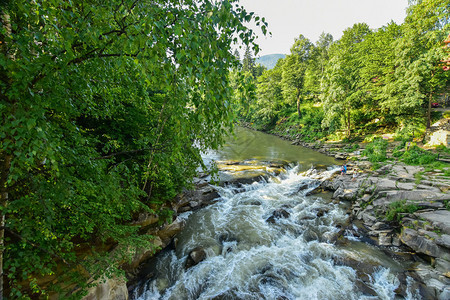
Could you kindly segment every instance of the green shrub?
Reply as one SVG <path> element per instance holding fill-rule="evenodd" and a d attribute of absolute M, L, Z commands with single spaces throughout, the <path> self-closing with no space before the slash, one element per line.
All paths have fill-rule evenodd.
<path fill-rule="evenodd" d="M 403 161 L 408 164 L 413 165 L 422 165 L 429 164 L 434 163 L 437 157 L 437 154 L 432 153 L 422 149 L 416 146 L 413 146 L 407 150 L 401 157 L 402 161 Z"/>
<path fill-rule="evenodd" d="M 443 153 L 450 154 L 450 148 L 447 147 L 443 145 L 438 145 L 437 147 L 436 145 L 436 149 L 439 153 Z"/>
<path fill-rule="evenodd" d="M 419 183 L 423 180 L 423 176 L 424 172 L 418 172 L 414 174 L 415 182 L 415 184 L 421 184 Z"/>
<path fill-rule="evenodd" d="M 450 201 L 448 200 L 444 200 L 443 202 L 444 204 L 446 209 L 449 210 L 450 210 Z"/>
<path fill-rule="evenodd" d="M 369 161 L 373 163 L 377 162 L 381 162 L 386 160 L 386 152 L 388 144 L 386 140 L 379 138 L 372 140 L 374 141 L 368 144 L 363 152 L 364 155 L 367 156 Z"/>

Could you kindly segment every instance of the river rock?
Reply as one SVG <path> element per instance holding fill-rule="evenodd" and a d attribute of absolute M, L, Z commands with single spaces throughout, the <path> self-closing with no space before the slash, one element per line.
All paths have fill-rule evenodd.
<path fill-rule="evenodd" d="M 348 155 L 347 153 L 341 153 L 339 152 L 334 155 L 334 156 L 336 159 L 345 160 L 347 159 Z"/>
<path fill-rule="evenodd" d="M 420 218 L 422 218 L 429 222 L 434 226 L 440 229 L 443 233 L 448 234 L 450 235 L 450 211 L 446 210 L 437 210 L 435 211 L 426 212 L 420 213 L 416 213 L 416 215 Z"/>
<path fill-rule="evenodd" d="M 154 229 L 149 232 L 149 234 L 156 235 L 161 239 L 163 246 L 161 247 L 164 247 L 168 245 L 173 237 L 184 228 L 186 222 L 184 219 L 177 217 L 172 223 L 165 226 L 161 229 L 157 230 Z"/>
<path fill-rule="evenodd" d="M 392 169 L 392 165 L 391 164 L 387 164 L 383 166 L 376 170 L 376 173 L 380 175 L 384 175 L 388 174 L 391 170 Z"/>
<path fill-rule="evenodd" d="M 371 227 L 372 226 L 377 222 L 377 218 L 373 216 L 372 212 L 366 210 L 362 212 L 362 218 L 364 222 L 364 223 L 367 227 Z"/>
<path fill-rule="evenodd" d="M 410 182 L 403 182 L 397 181 L 396 184 L 397 188 L 401 190 L 407 190 L 411 191 L 415 189 L 416 189 L 416 187 L 414 183 Z"/>
<path fill-rule="evenodd" d="M 118 278 L 114 277 L 112 278 L 103 278 L 97 281 L 98 285 L 89 289 L 87 295 L 82 299 L 85 300 L 128 300 L 128 291 L 127 287 L 126 282 L 123 278 Z"/>
<path fill-rule="evenodd" d="M 416 188 L 421 190 L 425 190 L 436 193 L 441 193 L 441 190 L 439 188 L 428 185 L 422 184 L 420 184 L 416 186 Z"/>
<path fill-rule="evenodd" d="M 275 223 L 277 219 L 284 218 L 289 218 L 290 214 L 290 213 L 283 209 L 277 209 L 279 210 L 275 210 L 272 214 L 266 221 L 266 222 L 274 224 Z"/>
<path fill-rule="evenodd" d="M 429 191 L 421 190 L 415 190 L 411 191 L 399 190 L 395 191 L 391 190 L 389 191 L 385 191 L 379 192 L 377 196 L 379 199 L 375 200 L 374 204 L 378 206 L 386 206 L 391 203 L 404 200 L 408 200 L 408 202 L 416 204 L 423 203 L 423 206 L 428 206 L 434 208 L 438 208 L 442 207 L 441 204 L 435 204 L 433 205 L 432 201 L 437 201 L 441 202 L 450 196 L 443 193 L 438 193 Z"/>
<path fill-rule="evenodd" d="M 200 184 L 195 190 L 187 191 L 179 195 L 174 202 L 173 208 L 177 213 L 181 213 L 202 207 L 213 203 L 215 199 L 219 198 L 220 196 L 215 188 L 208 184 Z"/>
<path fill-rule="evenodd" d="M 391 233 L 382 232 L 379 234 L 378 241 L 380 246 L 391 246 L 392 244 L 392 238 Z"/>
<path fill-rule="evenodd" d="M 414 175 L 419 172 L 421 172 L 424 170 L 423 167 L 410 166 L 398 164 L 397 164 L 393 166 L 391 170 L 391 174 L 396 176 L 400 181 L 415 181 Z"/>
<path fill-rule="evenodd" d="M 404 228 L 400 237 L 403 243 L 407 245 L 413 249 L 417 252 L 425 254 L 429 256 L 442 258 L 450 261 L 450 255 L 449 251 L 442 247 L 438 245 L 431 240 L 425 236 L 421 236 L 417 231 L 409 228 Z"/>
<path fill-rule="evenodd" d="M 437 238 L 436 239 L 436 244 L 447 248 L 450 249 L 450 235 L 446 234 L 443 234 Z M 450 269 L 449 270 L 450 272 Z"/>
<path fill-rule="evenodd" d="M 188 258 L 186 262 L 186 269 L 188 269 L 191 267 L 196 265 L 205 259 L 207 256 L 205 249 L 202 247 L 196 247 L 196 248 L 192 250 L 189 254 Z"/>
<path fill-rule="evenodd" d="M 392 239 L 392 245 L 398 247 L 402 246 L 400 245 L 402 244 L 400 239 L 398 235 L 397 234 L 393 236 Z"/>
<path fill-rule="evenodd" d="M 437 271 L 443 274 L 445 274 L 448 272 L 450 272 L 450 261 L 440 258 L 436 258 L 435 263 L 435 267 Z"/>
<path fill-rule="evenodd" d="M 327 213 L 329 212 L 329 209 L 325 208 L 320 208 L 317 212 L 316 216 L 318 217 L 322 217 Z"/>
<path fill-rule="evenodd" d="M 392 180 L 385 178 L 376 178 L 378 179 L 374 179 L 373 181 L 376 186 L 376 191 L 383 191 L 394 190 L 398 190 L 398 188 L 396 182 Z"/>
<path fill-rule="evenodd" d="M 389 225 L 383 222 L 376 222 L 375 224 L 371 226 L 371 230 L 386 230 L 392 228 Z"/>

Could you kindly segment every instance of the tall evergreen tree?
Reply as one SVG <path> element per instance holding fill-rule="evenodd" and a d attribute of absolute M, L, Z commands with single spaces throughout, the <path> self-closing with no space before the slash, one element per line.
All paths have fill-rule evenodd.
<path fill-rule="evenodd" d="M 246 47 L 242 63 L 242 69 L 244 72 L 248 72 L 251 74 L 255 73 L 254 72 L 255 66 L 255 60 L 254 58 L 251 50 L 250 47 Z"/>
<path fill-rule="evenodd" d="M 238 50 L 239 49 L 235 49 L 234 53 L 233 54 L 236 59 L 239 63 L 241 63 L 240 54 Z"/>

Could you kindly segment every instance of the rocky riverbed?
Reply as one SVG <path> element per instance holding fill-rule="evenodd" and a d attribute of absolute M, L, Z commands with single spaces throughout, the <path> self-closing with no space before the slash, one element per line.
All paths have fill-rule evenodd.
<path fill-rule="evenodd" d="M 347 202 L 349 223 L 342 226 L 335 243 L 345 243 L 344 235 L 353 236 L 377 246 L 393 257 L 403 255 L 402 259 L 415 261 L 413 268 L 404 276 L 414 278 L 423 299 L 450 299 L 450 213 L 448 209 L 450 181 L 438 171 L 425 172 L 424 168 L 405 165 L 401 163 L 389 163 L 375 171 L 371 171 L 371 164 L 363 160 L 355 161 L 351 160 L 347 163 L 349 171 L 344 175 L 337 174 L 329 180 L 325 180 L 313 193 L 328 191 L 333 193 L 332 200 L 337 203 Z M 90 291 L 86 299 L 128 299 L 128 293 L 148 270 L 143 270 L 143 262 L 147 261 L 157 252 L 167 247 L 176 247 L 176 234 L 184 228 L 186 221 L 186 215 L 193 211 L 214 203 L 219 196 L 215 188 L 209 184 L 207 177 L 196 179 L 196 189 L 181 194 L 176 198 L 171 207 L 175 213 L 172 223 L 162 223 L 153 215 L 143 214 L 134 222 L 141 227 L 142 234 L 154 235 L 154 249 L 142 249 L 136 252 L 132 261 L 123 265 L 127 275 L 128 283 L 123 280 L 109 279 Z M 219 164 L 224 172 L 245 172 L 246 176 L 232 175 L 236 178 L 234 184 L 250 183 L 283 171 L 283 163 L 265 162 L 259 167 L 255 161 L 224 161 Z M 317 150 L 344 159 L 349 158 L 347 153 L 336 152 L 335 147 L 325 147 Z M 354 265 L 355 269 L 361 268 L 360 262 L 349 261 L 337 262 L 347 265 Z M 193 266 L 202 260 L 193 255 Z M 312 148 L 318 148 L 313 145 L 308 145 Z M 398 294 L 402 293 L 400 286 Z M 352 155 L 359 156 L 359 152 Z"/>

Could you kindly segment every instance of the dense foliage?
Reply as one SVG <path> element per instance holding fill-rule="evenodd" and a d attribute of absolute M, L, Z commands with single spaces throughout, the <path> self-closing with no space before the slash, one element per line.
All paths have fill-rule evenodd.
<path fill-rule="evenodd" d="M 87 285 L 86 278 L 112 274 L 135 247 L 146 245 L 148 241 L 135 234 L 139 228 L 128 225 L 137 212 L 146 211 L 163 215 L 164 204 L 189 183 L 201 161 L 200 152 L 207 148 L 215 148 L 223 142 L 223 135 L 232 125 L 228 70 L 238 63 L 230 49 L 233 44 L 244 43 L 257 51 L 253 32 L 245 27 L 244 22 L 257 20 L 265 32 L 265 22 L 239 6 L 237 0 L 216 1 L 178 0 L 163 1 L 133 0 L 89 1 L 13 0 L 0 3 L 0 145 L 1 239 L 4 285 L 11 298 L 38 295 L 52 289 L 54 282 L 66 291 L 59 291 L 61 299 L 65 292 L 81 291 Z M 116 247 L 115 258 L 108 251 L 111 246 Z"/>
<path fill-rule="evenodd" d="M 306 140 L 315 140 L 326 136 L 330 139 L 349 139 L 386 130 L 396 132 L 400 136 L 413 136 L 415 128 L 429 127 L 432 119 L 431 104 L 450 91 L 449 78 L 450 72 L 445 72 L 442 61 L 450 56 L 450 49 L 444 49 L 443 41 L 450 32 L 450 6 L 448 1 L 442 0 L 411 0 L 405 23 L 398 25 L 392 22 L 378 29 L 370 29 L 367 24 L 359 23 L 345 30 L 341 38 L 333 43 L 333 36 L 324 33 L 314 45 L 300 33 L 286 58 L 280 59 L 274 69 L 266 71 L 253 81 L 256 86 L 255 98 L 245 100 L 245 114 L 240 114 L 244 120 L 253 123 L 259 128 L 296 136 Z M 238 96 L 237 103 L 244 103 Z M 243 112 L 238 105 L 237 112 Z M 294 113 L 298 115 L 296 120 Z"/>

